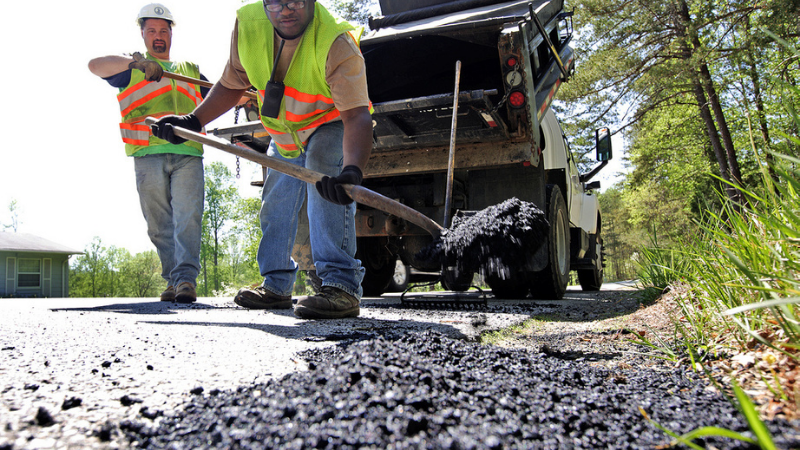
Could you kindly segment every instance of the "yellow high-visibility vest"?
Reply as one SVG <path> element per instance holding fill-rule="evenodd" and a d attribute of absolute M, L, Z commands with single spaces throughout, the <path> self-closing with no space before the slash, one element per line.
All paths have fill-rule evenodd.
<path fill-rule="evenodd" d="M 315 2 L 314 17 L 302 37 L 293 57 L 284 80 L 285 88 L 283 101 L 277 118 L 261 117 L 261 121 L 275 143 L 282 156 L 292 158 L 299 156 L 311 135 L 318 127 L 340 117 L 340 112 L 335 108 L 330 88 L 326 81 L 325 67 L 330 48 L 337 37 L 346 32 L 358 45 L 363 30 L 333 16 L 319 2 Z M 264 10 L 262 1 L 244 6 L 237 11 L 238 25 L 238 46 L 239 58 L 252 85 L 258 89 L 259 107 L 264 101 L 264 90 L 272 72 L 275 56 L 273 27 Z"/>
<path fill-rule="evenodd" d="M 131 73 L 131 79 L 127 87 L 121 90 L 117 96 L 120 106 L 122 119 L 120 126 L 122 139 L 125 144 L 126 155 L 132 156 L 141 149 L 153 145 L 162 145 L 170 143 L 152 135 L 149 126 L 144 124 L 144 118 L 149 117 L 159 118 L 171 114 L 181 115 L 191 113 L 202 100 L 200 86 L 191 83 L 164 78 L 158 82 L 150 82 L 145 80 L 145 75 L 142 71 L 133 69 Z M 198 67 L 194 64 L 187 62 L 175 63 L 172 72 L 198 79 L 200 75 Z M 202 144 L 190 141 L 183 144 L 196 150 L 196 156 L 202 156 L 203 152 Z M 146 58 L 159 61 L 147 53 Z"/>

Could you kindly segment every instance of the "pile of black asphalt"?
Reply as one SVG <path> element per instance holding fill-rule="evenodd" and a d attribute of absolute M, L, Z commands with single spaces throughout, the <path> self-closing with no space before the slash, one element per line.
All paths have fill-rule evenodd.
<path fill-rule="evenodd" d="M 544 212 L 532 203 L 512 198 L 499 204 L 490 206 L 473 214 L 453 217 L 451 226 L 443 230 L 440 237 L 416 255 L 417 260 L 436 261 L 443 267 L 456 267 L 460 272 L 471 273 L 495 274 L 505 278 L 510 275 L 511 267 L 525 267 L 529 255 L 534 254 L 547 240 L 549 225 Z"/>
<path fill-rule="evenodd" d="M 489 449 L 515 448 L 536 449 L 651 449 L 668 444 L 673 439 L 646 420 L 643 413 L 662 426 L 680 435 L 702 426 L 715 426 L 752 436 L 742 415 L 724 398 L 691 372 L 674 368 L 613 370 L 526 349 L 510 349 L 450 339 L 430 331 L 393 340 L 382 338 L 359 341 L 333 350 L 325 357 L 309 357 L 309 371 L 296 372 L 279 379 L 227 391 L 194 389 L 189 401 L 176 411 L 143 411 L 140 419 L 107 425 L 97 433 L 102 438 L 123 441 L 134 448 L 170 449 L 229 448 L 254 449 L 260 448 Z M 800 448 L 800 439 L 787 421 L 773 421 L 766 423 L 779 448 Z M 759 447 L 726 438 L 703 438 L 694 442 L 704 448 L 734 449 Z"/>

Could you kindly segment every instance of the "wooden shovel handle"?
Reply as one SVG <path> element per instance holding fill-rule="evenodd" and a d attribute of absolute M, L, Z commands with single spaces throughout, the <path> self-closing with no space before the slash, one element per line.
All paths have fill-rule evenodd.
<path fill-rule="evenodd" d="M 248 148 L 238 146 L 218 137 L 200 134 L 181 127 L 174 127 L 174 132 L 177 136 L 219 149 L 241 157 L 305 182 L 313 184 L 321 180 L 324 174 L 271 157 Z M 348 195 L 357 202 L 377 209 L 406 220 L 417 225 L 432 235 L 435 239 L 439 237 L 443 229 L 440 225 L 423 214 L 405 205 L 359 185 L 344 184 L 343 186 Z M 147 125 L 155 124 L 157 119 L 149 117 L 144 120 Z"/>
<path fill-rule="evenodd" d="M 212 88 L 214 84 L 210 82 L 204 80 L 198 79 L 166 71 L 163 73 L 163 77 L 176 80 L 199 85 L 200 86 Z M 258 97 L 256 93 L 250 91 L 246 91 L 243 95 L 248 98 L 254 100 L 258 100 Z"/>

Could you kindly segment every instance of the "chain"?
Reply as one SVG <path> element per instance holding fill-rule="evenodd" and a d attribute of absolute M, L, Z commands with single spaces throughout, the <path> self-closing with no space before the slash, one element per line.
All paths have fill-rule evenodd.
<path fill-rule="evenodd" d="M 241 105 L 237 105 L 235 108 L 234 113 L 234 125 L 238 124 L 239 113 L 242 107 Z M 238 155 L 236 157 L 236 179 L 240 179 L 240 159 Z"/>
<path fill-rule="evenodd" d="M 498 103 L 491 111 L 493 113 L 497 112 L 505 103 L 509 97 L 512 91 L 512 87 L 508 87 L 504 95 Z M 518 74 L 518 69 L 515 65 L 513 72 L 517 72 Z"/>

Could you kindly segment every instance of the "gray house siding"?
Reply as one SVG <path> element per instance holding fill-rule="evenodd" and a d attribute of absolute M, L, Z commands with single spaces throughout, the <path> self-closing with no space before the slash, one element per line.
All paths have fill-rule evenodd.
<path fill-rule="evenodd" d="M 69 297 L 68 285 L 69 273 L 69 255 L 60 253 L 18 252 L 0 251 L 0 297 Z"/>

